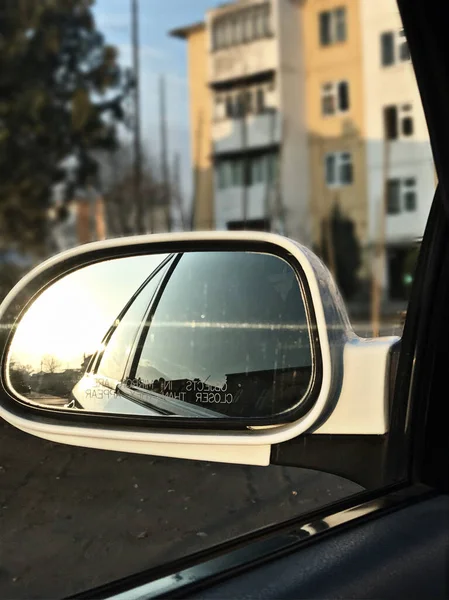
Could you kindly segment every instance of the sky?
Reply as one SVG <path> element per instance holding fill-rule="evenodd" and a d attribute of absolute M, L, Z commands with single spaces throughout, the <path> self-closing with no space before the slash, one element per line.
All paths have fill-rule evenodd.
<path fill-rule="evenodd" d="M 164 74 L 166 78 L 168 150 L 171 163 L 175 152 L 179 152 L 181 159 L 181 182 L 187 198 L 191 192 L 191 172 L 188 103 L 187 58 L 186 42 L 168 35 L 169 31 L 204 19 L 206 10 L 222 2 L 215 0 L 139 0 L 139 28 L 141 52 L 140 58 L 142 128 L 143 146 L 148 153 L 158 159 L 160 150 L 159 99 L 158 90 L 160 74 Z M 94 13 L 98 29 L 105 35 L 106 42 L 114 45 L 119 49 L 120 62 L 125 66 L 132 66 L 130 0 L 95 0 Z"/>
<path fill-rule="evenodd" d="M 30 307 L 18 326 L 12 342 L 10 356 L 13 361 L 22 365 L 30 365 L 34 371 L 39 371 L 45 356 L 53 356 L 60 368 L 79 368 L 84 355 L 89 355 L 98 350 L 104 336 L 128 301 L 143 282 L 164 259 L 167 255 L 158 254 L 123 258 L 106 261 L 91 265 L 69 274 L 46 289 Z"/>

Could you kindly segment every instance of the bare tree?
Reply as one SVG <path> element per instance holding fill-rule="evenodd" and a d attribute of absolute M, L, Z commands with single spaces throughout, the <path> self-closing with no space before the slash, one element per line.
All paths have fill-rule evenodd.
<path fill-rule="evenodd" d="M 10 362 L 10 366 L 9 367 L 10 371 L 14 371 L 19 372 L 26 376 L 30 376 L 33 372 L 33 367 L 29 364 L 23 364 L 14 359 L 13 358 Z"/>
<path fill-rule="evenodd" d="M 55 356 L 48 354 L 42 358 L 41 365 L 41 370 L 48 373 L 54 373 L 61 368 L 62 364 Z"/>
<path fill-rule="evenodd" d="M 130 235 L 143 232 L 136 228 L 136 216 L 137 208 L 134 201 L 134 179 L 132 149 L 128 146 L 124 146 L 112 154 L 108 167 L 104 171 L 103 182 L 107 222 L 108 236 L 113 237 Z M 171 194 L 167 194 L 159 170 L 151 158 L 143 152 L 142 157 L 142 169 L 140 187 L 140 191 L 142 199 L 143 223 L 143 231 L 147 233 L 167 230 L 167 201 Z M 170 189 L 175 187 L 174 182 L 169 181 Z"/>

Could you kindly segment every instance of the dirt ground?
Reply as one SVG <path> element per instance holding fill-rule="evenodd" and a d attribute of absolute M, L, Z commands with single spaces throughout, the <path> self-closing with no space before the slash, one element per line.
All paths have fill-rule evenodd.
<path fill-rule="evenodd" d="M 278 467 L 250 467 L 122 454 L 77 448 L 50 443 L 22 433 L 0 421 L 0 598 L 60 598 L 183 556 L 269 524 L 287 519 L 356 492 L 361 489 L 354 484 L 333 476 L 301 469 Z"/>

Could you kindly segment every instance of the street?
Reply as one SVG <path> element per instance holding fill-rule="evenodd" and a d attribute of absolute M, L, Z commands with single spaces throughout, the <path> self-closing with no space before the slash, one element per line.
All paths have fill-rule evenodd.
<path fill-rule="evenodd" d="M 301 469 L 278 467 L 252 467 L 148 457 L 70 447 L 47 442 L 22 433 L 1 422 L 0 471 L 0 598 L 60 598 L 189 554 L 261 527 L 299 515 L 360 490 L 357 485 L 334 476 Z"/>

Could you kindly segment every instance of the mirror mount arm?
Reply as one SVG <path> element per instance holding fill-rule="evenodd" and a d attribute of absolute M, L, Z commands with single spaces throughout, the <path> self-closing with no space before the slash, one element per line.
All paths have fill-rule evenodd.
<path fill-rule="evenodd" d="M 273 445 L 271 451 L 270 464 L 303 468 L 321 471 L 345 478 L 363 487 L 368 490 L 385 486 L 387 482 L 386 458 L 388 445 L 388 435 L 306 434 L 280 444 Z"/>

